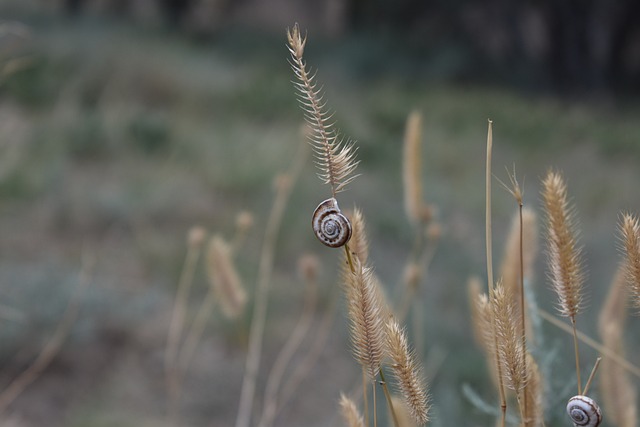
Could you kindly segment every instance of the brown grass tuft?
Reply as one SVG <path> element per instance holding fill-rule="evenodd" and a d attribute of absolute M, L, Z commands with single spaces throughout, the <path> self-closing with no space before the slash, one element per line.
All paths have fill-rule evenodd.
<path fill-rule="evenodd" d="M 629 292 L 633 305 L 640 310 L 640 225 L 637 217 L 627 213 L 622 215 L 622 221 L 620 227 L 623 244 L 623 249 L 625 257 L 624 266 L 625 278 L 629 287 Z"/>
<path fill-rule="evenodd" d="M 624 369 L 608 357 L 604 357 L 601 364 L 600 385 L 604 408 L 613 425 L 620 427 L 628 427 L 637 426 L 637 391 Z M 626 306 L 628 291 L 625 285 L 625 277 L 628 272 L 623 264 L 618 271 L 612 283 L 606 300 L 599 317 L 598 328 L 604 347 L 624 357 L 625 353 L 624 344 L 624 333 L 627 313 Z"/>
<path fill-rule="evenodd" d="M 567 198 L 567 190 L 562 176 L 557 172 L 549 171 L 543 182 L 543 196 L 547 222 L 547 230 L 546 234 L 548 255 L 550 270 L 550 276 L 553 288 L 559 296 L 559 309 L 562 315 L 573 318 L 581 311 L 583 300 L 582 296 L 584 277 L 581 267 L 581 252 L 577 245 L 573 230 L 573 218 Z"/>
<path fill-rule="evenodd" d="M 290 63 L 297 79 L 294 83 L 306 121 L 310 124 L 309 140 L 314 149 L 320 171 L 319 176 L 323 182 L 330 185 L 333 196 L 344 189 L 346 185 L 356 177 L 353 173 L 358 163 L 355 159 L 356 149 L 353 142 L 341 136 L 334 128 L 334 124 L 331 120 L 331 114 L 326 110 L 321 91 L 314 80 L 315 76 L 309 73 L 303 57 L 306 41 L 306 37 L 302 37 L 297 23 L 292 29 L 287 31 L 287 35 L 291 57 Z"/>
<path fill-rule="evenodd" d="M 355 358 L 363 366 L 371 381 L 374 381 L 379 371 L 384 351 L 384 345 L 385 335 L 383 319 L 384 310 L 381 306 L 379 294 L 371 269 L 364 267 L 356 261 L 355 273 L 348 272 L 345 276 L 347 280 L 346 287 L 351 340 Z"/>
<path fill-rule="evenodd" d="M 241 314 L 245 306 L 247 299 L 247 295 L 233 262 L 231 256 L 231 251 L 229 246 L 222 237 L 216 235 L 211 238 L 209 242 L 207 254 L 207 273 L 210 283 L 214 290 L 222 311 L 225 316 L 229 318 L 235 318 Z"/>
<path fill-rule="evenodd" d="M 348 397 L 341 393 L 340 402 L 339 401 L 342 416 L 346 427 L 365 427 L 364 421 L 362 416 L 359 412 L 355 403 Z"/>
<path fill-rule="evenodd" d="M 418 367 L 410 350 L 409 346 L 405 333 L 395 320 L 390 320 L 387 324 L 387 348 L 390 359 L 391 357 L 393 371 L 397 380 L 397 385 L 401 392 L 413 418 L 420 425 L 424 425 L 429 419 L 428 415 L 429 411 L 428 397 L 424 381 L 421 377 L 421 371 Z"/>

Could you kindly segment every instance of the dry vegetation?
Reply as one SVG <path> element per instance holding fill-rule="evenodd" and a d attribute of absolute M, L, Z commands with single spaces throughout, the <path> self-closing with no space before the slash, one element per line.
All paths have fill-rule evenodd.
<path fill-rule="evenodd" d="M 585 268 L 605 262 L 614 270 L 616 255 L 587 257 L 593 239 L 617 239 L 598 228 L 598 236 L 584 232 L 585 250 L 580 245 L 572 198 L 563 174 L 552 169 L 540 179 L 544 232 L 538 231 L 537 196 L 525 194 L 513 170 L 504 194 L 492 196 L 492 127 L 487 141 L 486 200 L 477 185 L 467 192 L 454 181 L 482 176 L 481 168 L 459 153 L 481 144 L 479 126 L 460 129 L 451 113 L 451 92 L 442 95 L 438 106 L 411 110 L 409 93 L 396 100 L 388 95 L 402 86 L 380 87 L 370 95 L 354 95 L 356 101 L 339 96 L 335 114 L 306 62 L 306 38 L 296 25 L 286 33 L 294 82 L 307 125 L 297 131 L 299 111 L 282 106 L 287 125 L 270 128 L 268 114 L 280 95 L 269 92 L 261 69 L 249 84 L 268 93 L 267 116 L 237 128 L 256 126 L 236 150 L 227 143 L 243 132 L 224 127 L 228 112 L 217 103 L 220 97 L 236 98 L 219 87 L 205 89 L 216 96 L 175 101 L 191 82 L 173 91 L 160 75 L 136 88 L 163 105 L 177 102 L 182 108 L 171 130 L 160 120 L 140 105 L 130 129 L 100 124 L 70 148 L 73 158 L 57 160 L 96 167 L 120 149 L 90 145 L 93 132 L 111 143 L 126 134 L 135 148 L 124 156 L 145 180 L 126 198 L 149 197 L 155 187 L 176 186 L 168 202 L 158 195 L 130 216 L 116 205 L 105 223 L 58 206 L 60 227 L 76 227 L 78 218 L 101 230 L 109 249 L 82 249 L 86 260 L 99 252 L 103 267 L 84 260 L 79 289 L 72 292 L 67 311 L 50 314 L 57 326 L 34 356 L 9 364 L 0 398 L 2 420 L 22 426 L 20 416 L 30 404 L 29 387 L 59 369 L 79 364 L 75 356 L 85 345 L 77 336 L 66 354 L 62 342 L 73 330 L 80 306 L 91 309 L 108 304 L 102 298 L 116 263 L 123 272 L 129 255 L 121 248 L 135 245 L 150 261 L 130 267 L 132 275 L 157 279 L 163 292 L 153 293 L 150 285 L 129 289 L 125 298 L 164 298 L 151 309 L 133 307 L 132 319 L 149 316 L 129 330 L 126 321 L 105 326 L 97 331 L 111 339 L 108 352 L 120 345 L 129 349 L 118 364 L 100 359 L 100 348 L 91 347 L 89 376 L 100 370 L 105 379 L 116 365 L 112 388 L 100 388 L 101 393 L 116 395 L 95 412 L 105 414 L 122 407 L 122 418 L 78 412 L 62 415 L 56 425 L 234 425 L 238 427 L 288 425 L 396 426 L 499 425 L 545 426 L 568 425 L 567 404 L 571 398 L 571 418 L 597 420 L 600 412 L 590 406 L 600 403 L 604 426 L 637 426 L 638 361 L 633 351 L 640 339 L 631 329 L 626 307 L 640 308 L 640 228 L 636 214 L 619 213 L 619 267 L 608 291 L 590 288 Z M 123 67 L 111 77 L 89 75 L 86 82 L 66 89 L 92 95 L 97 79 L 106 79 L 111 87 L 89 101 L 113 123 L 140 72 Z M 364 145 L 366 150 L 337 130 L 335 117 L 357 134 L 379 133 L 356 113 L 345 120 L 340 109 L 364 102 L 372 114 L 394 123 L 386 132 L 399 141 L 404 126 L 404 146 Z M 208 134 L 208 125 L 191 130 L 194 102 L 219 109 L 215 147 L 201 155 L 200 146 L 186 144 L 172 151 L 161 142 L 173 131 L 186 140 Z M 567 322 L 543 309 L 552 298 L 539 283 L 544 275 L 537 262 L 539 234 L 545 237 L 550 288 L 556 293 L 558 312 Z M 10 165 L 0 172 L 0 191 L 5 197 L 24 186 L 53 190 L 44 184 L 15 184 L 25 177 Z M 214 202 L 195 202 L 176 227 L 161 212 L 172 203 L 186 205 L 211 191 L 222 194 Z M 463 147 L 443 147 L 436 161 L 427 162 L 436 172 L 423 170 L 432 148 L 423 141 L 441 137 L 471 141 Z M 43 129 L 60 131 L 58 119 L 86 113 L 62 104 Z M 493 278 L 492 233 L 505 241 L 499 274 Z M 119 169 L 94 179 L 98 201 L 109 200 L 109 189 L 98 185 L 118 176 Z M 536 150 L 528 150 L 533 164 L 517 165 L 537 176 L 546 169 Z M 451 169 L 446 184 L 432 185 L 440 163 Z M 195 164 L 202 175 L 195 193 L 193 177 L 178 172 Z M 324 188 L 311 181 L 311 150 Z M 186 252 L 174 244 L 169 254 L 164 247 L 186 233 Z M 445 205 L 452 197 L 470 210 L 461 214 Z M 267 194 L 265 183 L 276 167 L 285 170 L 272 180 L 273 194 Z M 273 148 L 251 152 L 258 134 Z M 480 235 L 483 202 L 487 210 L 485 247 Z M 25 253 L 29 246 L 9 231 L 9 238 Z M 510 146 L 499 142 L 495 151 L 501 162 Z M 485 107 L 481 92 L 475 99 L 474 117 Z M 123 245 L 113 244 L 127 228 L 134 230 Z M 468 275 L 469 310 L 460 296 Z M 497 117 L 496 134 L 513 125 Z M 478 279 L 484 255 L 487 261 L 487 279 Z M 47 156 L 36 152 L 32 166 L 35 170 Z M 210 64 L 199 64 L 191 72 L 200 77 Z M 91 301 L 83 296 L 86 283 L 93 282 Z M 308 238 L 314 230 L 329 249 Z M 588 203 L 610 202 L 601 192 Z M 254 201 L 253 214 L 236 208 Z M 233 66 L 221 73 L 234 83 Z M 75 397 L 88 407 L 104 404 Z M 10 80 L 8 91 L 26 90 Z M 73 176 L 70 182 L 80 186 L 83 176 Z M 228 176 L 242 162 L 234 182 Z M 4 223 L 18 220 L 5 211 Z M 379 167 L 387 174 L 371 179 Z M 484 358 L 473 348 L 473 335 Z M 435 125 L 450 120 L 450 129 Z M 210 171 L 209 162 L 224 170 Z M 250 67 L 239 72 L 250 78 Z M 354 202 L 359 207 L 339 209 Z M 13 316 L 8 302 L 6 318 Z M 597 318 L 598 337 L 592 331 Z"/>

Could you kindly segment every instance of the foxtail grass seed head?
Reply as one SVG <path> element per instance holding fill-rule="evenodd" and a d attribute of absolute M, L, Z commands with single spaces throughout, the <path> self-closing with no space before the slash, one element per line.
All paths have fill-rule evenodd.
<path fill-rule="evenodd" d="M 350 332 L 352 348 L 356 360 L 363 366 L 371 381 L 374 381 L 379 371 L 384 351 L 385 333 L 383 319 L 384 311 L 381 306 L 379 295 L 371 269 L 364 267 L 356 261 L 355 272 L 347 274 L 347 299 L 350 324 Z"/>
<path fill-rule="evenodd" d="M 422 192 L 421 159 L 422 121 L 421 114 L 415 110 L 409 116 L 407 120 L 405 133 L 403 154 L 404 158 L 403 165 L 403 174 L 404 190 L 405 208 L 407 216 L 412 223 L 420 223 L 424 214 L 424 204 Z"/>
<path fill-rule="evenodd" d="M 200 247 L 203 243 L 206 237 L 207 231 L 203 227 L 199 226 L 194 226 L 189 230 L 187 238 L 188 245 L 193 248 Z"/>
<path fill-rule="evenodd" d="M 287 34 L 288 42 L 290 49 L 295 56 L 301 58 L 303 55 L 306 42 L 306 36 L 303 38 L 300 32 L 299 26 L 297 22 L 291 30 L 287 30 Z"/>
<path fill-rule="evenodd" d="M 253 216 L 250 212 L 246 211 L 240 211 L 236 217 L 236 228 L 239 233 L 244 234 L 250 230 L 254 224 L 254 220 Z"/>
<path fill-rule="evenodd" d="M 603 408 L 607 417 L 613 425 L 620 427 L 634 427 L 638 425 L 637 404 L 637 389 L 628 377 L 627 372 L 610 358 L 606 357 L 602 359 L 599 377 Z M 618 355 L 625 357 L 624 335 L 626 323 L 628 291 L 625 278 L 626 274 L 624 263 L 619 269 L 610 287 L 609 292 L 599 316 L 598 329 L 604 347 Z"/>
<path fill-rule="evenodd" d="M 366 225 L 364 217 L 360 209 L 355 208 L 350 218 L 351 219 L 352 235 L 349 243 L 349 247 L 354 254 L 358 257 L 360 263 L 365 264 L 368 262 L 369 245 L 365 225 Z"/>
<path fill-rule="evenodd" d="M 237 318 L 243 311 L 247 300 L 247 296 L 238 273 L 233 263 L 230 247 L 222 237 L 216 235 L 210 239 L 207 252 L 207 274 L 209 281 L 215 292 L 223 314 L 228 318 Z"/>
<path fill-rule="evenodd" d="M 631 300 L 634 306 L 640 310 L 640 225 L 637 217 L 627 213 L 622 215 L 622 220 L 620 226 L 623 252 L 624 252 L 624 264 L 625 277 L 629 288 Z"/>
<path fill-rule="evenodd" d="M 404 331 L 394 319 L 387 322 L 387 348 L 388 354 L 391 360 L 391 366 L 396 379 L 396 383 L 413 418 L 418 425 L 425 425 L 429 419 L 429 409 L 428 396 L 423 378 L 421 370 L 415 361 L 415 357 L 411 351 Z"/>
<path fill-rule="evenodd" d="M 546 216 L 546 235 L 548 260 L 550 272 L 549 274 L 552 286 L 559 298 L 559 309 L 562 315 L 573 318 L 581 311 L 583 302 L 583 288 L 584 276 L 581 263 L 581 252 L 577 245 L 576 239 L 573 228 L 573 216 L 567 198 L 567 189 L 561 173 L 549 171 L 543 181 L 543 199 Z"/>
<path fill-rule="evenodd" d="M 358 163 L 355 158 L 356 150 L 353 142 L 347 138 L 342 137 L 335 129 L 335 124 L 331 119 L 331 115 L 327 110 L 321 91 L 317 86 L 314 76 L 309 73 L 303 57 L 306 39 L 301 36 L 297 23 L 293 28 L 287 32 L 289 51 L 291 55 L 290 63 L 296 78 L 294 83 L 305 118 L 311 129 L 309 140 L 315 152 L 317 165 L 320 170 L 319 177 L 323 182 L 331 187 L 332 196 L 343 190 L 355 177 L 354 172 Z"/>
<path fill-rule="evenodd" d="M 347 427 L 365 427 L 363 418 L 357 408 L 355 402 L 343 394 L 341 392 L 340 403 L 339 401 L 341 414 L 344 421 L 344 425 Z"/>
<path fill-rule="evenodd" d="M 519 320 L 515 315 L 513 305 L 513 299 L 501 282 L 498 282 L 493 293 L 493 300 L 491 304 L 495 319 L 496 337 L 499 357 L 503 370 L 506 385 L 517 393 L 520 392 L 526 381 L 526 371 L 524 362 L 523 345 L 522 337 L 519 326 Z"/>

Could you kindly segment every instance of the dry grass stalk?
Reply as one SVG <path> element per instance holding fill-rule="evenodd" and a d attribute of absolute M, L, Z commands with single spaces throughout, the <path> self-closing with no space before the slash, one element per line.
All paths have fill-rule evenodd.
<path fill-rule="evenodd" d="M 525 390 L 525 397 L 526 405 L 523 405 L 525 409 L 524 417 L 525 423 L 525 427 L 538 427 L 543 425 L 544 419 L 543 396 L 543 379 L 541 375 L 537 364 L 532 356 L 528 352 L 526 365 L 528 378 Z"/>
<path fill-rule="evenodd" d="M 581 252 L 577 245 L 573 230 L 573 216 L 568 203 L 566 186 L 562 177 L 559 173 L 550 170 L 543 181 L 543 197 L 545 210 L 547 218 L 547 247 L 552 285 L 559 297 L 559 309 L 561 314 L 570 318 L 573 329 L 578 395 L 582 394 L 578 342 L 576 326 L 576 316 L 581 310 L 583 301 L 582 292 L 584 277 L 581 267 Z"/>
<path fill-rule="evenodd" d="M 494 285 L 493 270 L 492 237 L 491 208 L 491 200 L 492 188 L 491 184 L 492 174 L 492 147 L 493 143 L 492 128 L 492 121 L 488 119 L 488 125 L 486 151 L 485 190 L 486 188 L 485 199 L 486 208 L 485 215 L 486 256 L 487 266 L 487 281 L 489 292 L 489 299 L 493 300 Z M 492 321 L 493 343 L 495 363 L 497 374 L 499 388 L 501 414 L 500 425 L 504 427 L 506 423 L 506 416 L 507 406 L 506 395 L 503 382 L 502 369 L 498 353 L 498 340 L 496 332 L 495 317 L 492 315 Z"/>
<path fill-rule="evenodd" d="M 79 275 L 79 281 L 69 301 L 64 313 L 53 334 L 31 365 L 10 382 L 6 388 L 0 394 L 0 414 L 4 413 L 9 405 L 30 385 L 41 375 L 59 353 L 78 315 L 80 308 L 81 299 L 90 283 L 92 279 L 92 274 L 95 263 L 95 258 L 91 255 L 83 253 L 82 268 Z"/>
<path fill-rule="evenodd" d="M 600 353 L 606 358 L 609 358 L 628 373 L 640 379 L 640 367 L 633 364 L 625 358 L 612 351 L 581 331 L 577 331 L 577 338 L 586 345 Z M 541 318 L 555 326 L 561 330 L 569 334 L 573 334 L 573 328 L 550 313 L 538 308 L 537 313 Z"/>
<path fill-rule="evenodd" d="M 352 347 L 355 357 L 365 370 L 369 379 L 374 382 L 379 372 L 384 350 L 385 333 L 383 319 L 383 311 L 371 269 L 363 266 L 356 261 L 356 273 L 349 273 L 347 277 L 347 297 Z"/>
<path fill-rule="evenodd" d="M 622 236 L 623 248 L 625 259 L 624 267 L 625 277 L 629 287 L 629 292 L 632 302 L 637 309 L 640 309 L 640 225 L 637 217 L 626 213 L 622 215 L 622 221 L 620 228 Z"/>
<path fill-rule="evenodd" d="M 231 248 L 223 238 L 218 235 L 214 235 L 209 242 L 206 256 L 207 260 L 206 265 L 207 274 L 211 287 L 213 288 L 223 314 L 228 318 L 236 318 L 241 314 L 246 304 L 247 299 L 247 295 L 233 262 L 231 255 Z"/>
<path fill-rule="evenodd" d="M 573 215 L 567 199 L 567 189 L 562 176 L 557 172 L 549 171 L 543 181 L 543 198 L 547 224 L 547 231 L 546 235 L 549 266 L 552 285 L 559 297 L 559 308 L 562 315 L 573 319 L 581 311 L 583 299 L 582 295 L 584 276 L 581 266 L 581 252 L 577 245 L 573 229 Z"/>
<path fill-rule="evenodd" d="M 262 415 L 257 427 L 269 427 L 273 425 L 277 412 L 280 387 L 286 371 L 294 355 L 308 334 L 312 323 L 315 312 L 315 307 L 317 303 L 317 276 L 319 261 L 315 256 L 307 255 L 300 258 L 298 262 L 300 272 L 302 277 L 306 284 L 306 295 L 300 318 L 277 357 L 269 374 L 267 381 L 265 392 Z"/>
<path fill-rule="evenodd" d="M 392 362 L 391 365 L 397 381 L 397 385 L 401 392 L 412 416 L 419 426 L 427 423 L 429 411 L 428 396 L 424 382 L 421 376 L 421 372 L 410 349 L 405 333 L 398 323 L 394 320 L 390 320 L 387 324 L 387 348 L 389 356 Z"/>
<path fill-rule="evenodd" d="M 513 298 L 512 305 L 515 315 L 520 321 L 520 326 L 519 335 L 521 340 L 522 350 L 522 368 L 525 380 L 527 377 L 527 327 L 532 323 L 527 321 L 527 309 L 525 305 L 525 291 L 524 287 L 525 279 L 525 228 L 523 200 L 523 192 L 517 179 L 516 173 L 514 164 L 513 172 L 509 174 L 510 186 L 503 184 L 507 190 L 514 198 L 518 207 L 518 214 L 512 227 L 506 248 L 505 259 L 503 266 L 507 271 L 504 272 L 511 275 L 507 278 L 512 282 L 506 286 L 507 291 Z M 527 399 L 524 397 L 527 393 L 527 386 L 525 381 L 522 392 L 523 396 L 521 410 L 524 421 L 527 411 Z M 535 230 L 530 233 L 534 236 L 526 236 L 535 239 Z"/>
<path fill-rule="evenodd" d="M 341 393 L 340 402 L 339 401 L 340 406 L 341 414 L 344 421 L 346 427 L 365 427 L 364 421 L 362 416 L 358 410 L 356 404 L 348 397 Z"/>
<path fill-rule="evenodd" d="M 178 354 L 180 341 L 183 334 L 185 320 L 187 309 L 187 302 L 191 286 L 192 286 L 195 267 L 201 251 L 202 245 L 206 236 L 206 229 L 197 226 L 190 229 L 187 238 L 187 252 L 183 268 L 178 285 L 168 332 L 168 336 L 165 354 L 165 378 L 169 403 L 168 414 L 169 418 L 175 421 L 177 413 L 179 389 L 179 374 L 176 361 Z"/>
<path fill-rule="evenodd" d="M 600 380 L 601 395 L 603 399 L 603 405 L 609 420 L 618 427 L 631 427 L 637 425 L 637 390 L 629 379 L 624 369 L 609 358 L 605 357 L 602 361 Z M 626 323 L 628 290 L 625 283 L 625 277 L 628 272 L 623 264 L 617 273 L 612 283 L 606 300 L 599 317 L 598 328 L 605 347 L 619 355 L 624 356 L 625 352 L 624 345 L 624 332 Z"/>
<path fill-rule="evenodd" d="M 519 215 L 515 215 L 513 219 L 506 243 L 500 271 L 503 284 L 514 299 L 514 306 L 516 317 L 520 318 L 521 304 L 522 306 L 520 287 L 520 226 Z M 525 207 L 522 212 L 523 271 L 525 280 L 532 278 L 533 268 L 537 252 L 538 240 L 537 216 L 533 210 Z M 525 322 L 527 326 L 527 337 L 532 337 L 531 324 L 528 320 L 528 314 L 525 306 Z"/>
<path fill-rule="evenodd" d="M 319 324 L 313 336 L 313 340 L 311 346 L 301 360 L 292 370 L 286 382 L 282 387 L 278 404 L 278 413 L 287 405 L 295 395 L 296 391 L 305 378 L 307 377 L 321 355 L 327 348 L 326 344 L 330 334 L 336 315 L 339 297 L 338 292 L 334 290 L 330 299 L 330 305 L 325 311 Z"/>
<path fill-rule="evenodd" d="M 491 304 L 493 315 L 495 319 L 495 324 L 498 347 L 498 352 L 506 381 L 506 385 L 518 395 L 526 382 L 526 374 L 523 351 L 522 338 L 518 324 L 518 320 L 514 312 L 513 301 L 512 297 L 500 281 L 494 289 L 494 295 Z"/>
<path fill-rule="evenodd" d="M 413 111 L 409 116 L 407 120 L 404 138 L 403 155 L 403 174 L 405 210 L 410 222 L 417 224 L 423 221 L 426 207 L 423 201 L 421 168 L 422 122 L 421 114 L 417 111 Z"/>
<path fill-rule="evenodd" d="M 260 256 L 255 293 L 255 301 L 249 336 L 249 347 L 245 367 L 238 412 L 235 427 L 249 427 L 255 394 L 256 382 L 260 361 L 268 304 L 268 297 L 274 260 L 277 238 L 285 211 L 293 186 L 306 162 L 307 156 L 306 146 L 302 145 L 298 150 L 288 173 L 289 185 L 281 185 L 276 188 L 276 193 L 272 208 L 269 214 L 265 228 L 265 234 Z"/>
<path fill-rule="evenodd" d="M 320 171 L 319 176 L 324 183 L 330 185 L 333 197 L 357 176 L 353 175 L 358 163 L 355 159 L 356 149 L 353 142 L 340 136 L 334 128 L 334 124 L 331 120 L 331 114 L 325 109 L 326 105 L 321 92 L 314 80 L 315 75 L 311 75 L 308 71 L 303 56 L 306 40 L 300 33 L 299 25 L 295 24 L 293 28 L 287 31 L 287 35 L 291 59 L 290 63 L 297 79 L 294 85 L 298 92 L 300 103 L 311 129 L 309 139 L 314 149 Z"/>

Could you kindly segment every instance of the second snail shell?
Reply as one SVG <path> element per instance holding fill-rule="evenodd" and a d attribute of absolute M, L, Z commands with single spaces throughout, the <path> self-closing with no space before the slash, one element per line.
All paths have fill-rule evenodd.
<path fill-rule="evenodd" d="M 571 398 L 568 403 L 567 408 L 567 412 L 576 427 L 598 427 L 602 420 L 602 415 L 599 407 L 594 400 L 586 396 L 579 395 Z"/>
<path fill-rule="evenodd" d="M 312 221 L 312 225 L 315 235 L 321 242 L 327 246 L 337 248 L 345 245 L 350 240 L 352 232 L 351 224 L 348 218 L 341 213 L 335 198 L 331 198 L 320 203 L 313 213 Z"/>

